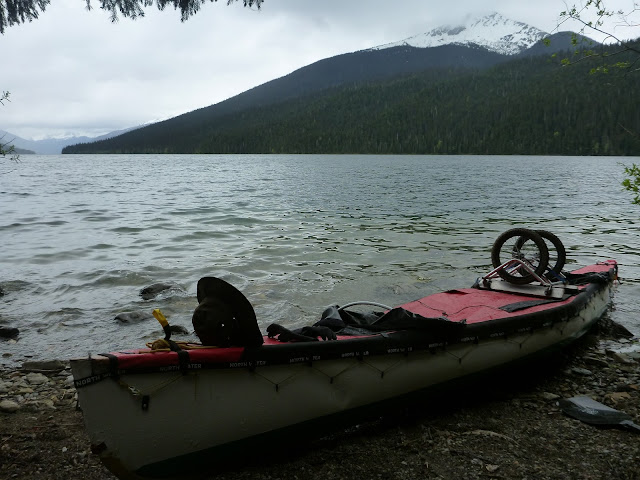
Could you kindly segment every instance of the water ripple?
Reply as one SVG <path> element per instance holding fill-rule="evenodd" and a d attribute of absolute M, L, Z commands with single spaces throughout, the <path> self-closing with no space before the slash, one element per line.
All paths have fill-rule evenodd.
<path fill-rule="evenodd" d="M 43 356 L 73 356 L 142 344 L 163 335 L 159 325 L 152 321 L 124 327 L 113 320 L 119 312 L 162 308 L 172 322 L 190 328 L 197 279 L 206 275 L 219 276 L 240 288 L 254 305 L 263 330 L 271 321 L 291 326 L 314 322 L 325 305 L 365 299 L 396 305 L 440 290 L 469 285 L 490 267 L 489 249 L 499 233 L 516 225 L 551 230 L 565 242 L 571 267 L 611 258 L 619 260 L 624 283 L 618 287 L 612 317 L 640 335 L 640 236 L 638 208 L 620 187 L 623 172 L 619 162 L 630 164 L 634 159 L 586 157 L 474 157 L 241 155 L 171 156 L 75 156 L 28 156 L 16 170 L 5 174 L 0 198 L 3 242 L 0 271 L 2 321 L 23 330 L 17 344 L 7 344 L 5 362 L 19 361 L 36 351 Z M 174 282 L 186 292 L 143 302 L 138 291 L 155 282 Z"/>

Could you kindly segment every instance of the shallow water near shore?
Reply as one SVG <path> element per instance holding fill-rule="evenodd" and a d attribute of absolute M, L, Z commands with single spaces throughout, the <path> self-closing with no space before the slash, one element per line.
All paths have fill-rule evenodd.
<path fill-rule="evenodd" d="M 0 233 L 4 250 L 0 258 L 0 325 L 20 328 L 18 342 L 0 341 L 3 365 L 13 365 L 28 359 L 68 358 L 117 349 L 137 347 L 164 335 L 150 312 L 160 307 L 172 323 L 190 328 L 197 280 L 206 275 L 219 276 L 240 288 L 254 306 L 262 331 L 273 321 L 289 327 L 314 323 L 326 305 L 365 299 L 393 306 L 445 289 L 470 286 L 476 278 L 490 270 L 490 248 L 498 234 L 516 225 L 548 230 L 562 238 L 568 252 L 568 269 L 611 258 L 618 260 L 623 281 L 616 289 L 611 318 L 640 336 L 640 206 L 631 205 L 631 194 L 622 191 L 623 164 L 640 163 L 639 158 L 482 156 L 162 155 L 81 155 L 73 156 L 23 156 L 20 163 L 3 162 L 0 177 Z M 140 289 L 157 282 L 173 282 L 176 287 L 151 300 L 142 300 Z M 118 313 L 136 310 L 150 314 L 145 320 L 124 324 L 113 319 Z"/>

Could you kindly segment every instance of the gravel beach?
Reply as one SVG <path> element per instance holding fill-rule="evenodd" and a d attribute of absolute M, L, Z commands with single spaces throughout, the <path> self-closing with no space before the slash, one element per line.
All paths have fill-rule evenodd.
<path fill-rule="evenodd" d="M 292 450 L 284 449 L 266 459 L 250 451 L 241 466 L 203 477 L 227 480 L 252 479 L 399 479 L 640 479 L 640 434 L 616 428 L 597 428 L 564 415 L 556 402 L 562 398 L 585 395 L 628 414 L 640 425 L 640 350 L 637 339 L 620 337 L 606 320 L 577 344 L 549 361 L 447 394 L 426 404 L 412 406 L 333 433 Z M 53 362 L 27 362 L 19 369 L 0 368 L 0 479 L 106 480 L 114 478 L 90 450 L 68 364 Z"/>

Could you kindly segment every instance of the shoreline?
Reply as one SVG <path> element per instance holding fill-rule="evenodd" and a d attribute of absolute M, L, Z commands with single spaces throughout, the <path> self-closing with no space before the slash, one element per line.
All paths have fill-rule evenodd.
<path fill-rule="evenodd" d="M 251 479 L 403 479 L 521 478 L 550 479 L 640 479 L 640 435 L 625 430 L 596 428 L 564 415 L 557 405 L 557 400 L 583 394 L 628 414 L 640 425 L 640 352 L 622 353 L 604 348 L 603 343 L 617 338 L 600 325 L 596 330 L 553 359 L 551 363 L 537 364 L 513 374 L 481 383 L 422 405 L 414 405 L 311 441 L 295 451 L 284 449 L 267 459 L 248 451 L 238 468 L 204 477 L 226 480 Z M 0 478 L 67 480 L 69 476 L 79 480 L 105 480 L 114 478 L 91 452 L 81 413 L 76 407 L 77 397 L 67 362 L 26 362 L 22 368 L 0 368 Z"/>

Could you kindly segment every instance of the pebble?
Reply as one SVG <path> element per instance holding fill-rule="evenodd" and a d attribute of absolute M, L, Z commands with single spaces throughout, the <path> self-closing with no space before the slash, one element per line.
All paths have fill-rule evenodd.
<path fill-rule="evenodd" d="M 632 365 L 637 363 L 632 357 L 623 353 L 607 350 L 607 355 L 611 358 L 617 362 L 627 365 Z"/>
<path fill-rule="evenodd" d="M 29 384 L 34 385 L 39 385 L 44 384 L 49 382 L 49 378 L 41 373 L 35 373 L 31 372 L 26 375 L 26 379 Z"/>
<path fill-rule="evenodd" d="M 573 367 L 572 369 L 571 367 L 571 372 L 576 374 L 585 376 L 589 376 L 593 375 L 593 372 L 590 370 L 584 368 L 578 367 Z"/>
<path fill-rule="evenodd" d="M 77 394 L 73 384 L 73 379 L 68 362 L 56 361 L 46 362 L 26 362 L 20 370 L 0 368 L 0 412 L 7 414 L 22 409 L 29 411 L 45 411 L 55 409 L 62 406 L 73 406 L 77 399 Z"/>
<path fill-rule="evenodd" d="M 614 393 L 609 393 L 604 396 L 609 399 L 614 403 L 616 403 L 624 399 L 630 399 L 631 397 L 630 393 L 624 392 L 612 392 Z"/>
<path fill-rule="evenodd" d="M 542 398 L 547 401 L 552 401 L 561 398 L 560 395 L 548 392 L 543 392 L 541 395 Z"/>
<path fill-rule="evenodd" d="M 11 400 L 5 400 L 7 399 L 0 401 L 0 411 L 7 413 L 11 413 L 15 412 L 20 409 L 20 405 L 16 402 Z"/>
<path fill-rule="evenodd" d="M 609 365 L 607 361 L 603 359 L 590 355 L 586 355 L 584 358 L 585 363 L 590 365 L 593 366 L 601 368 L 607 368 Z"/>

